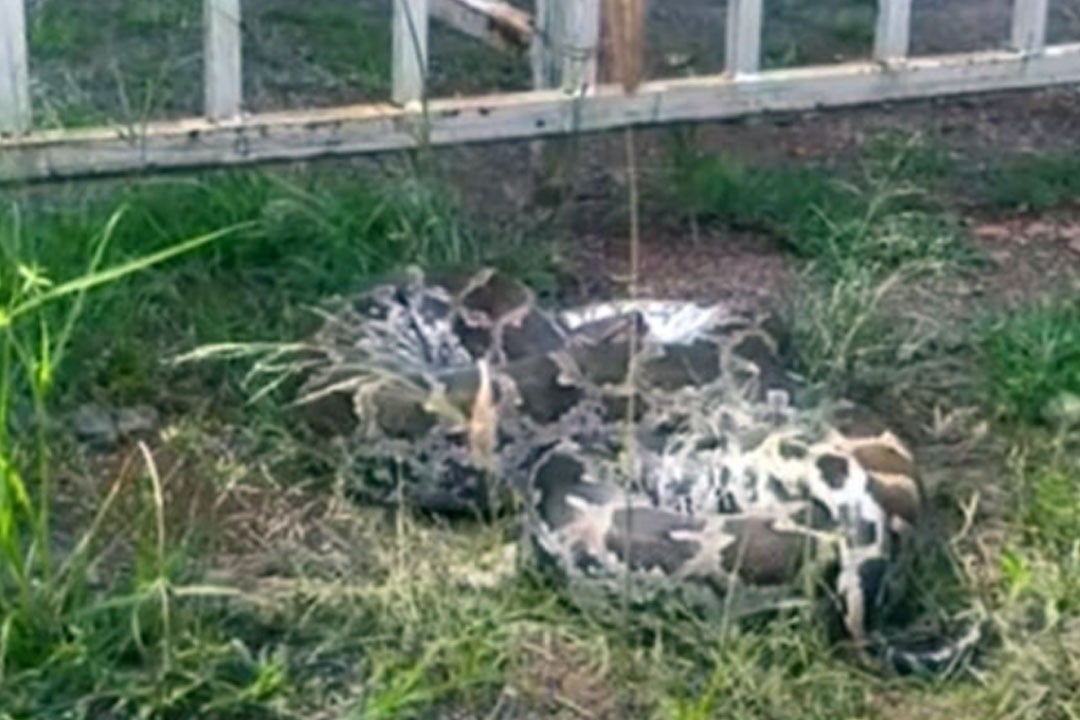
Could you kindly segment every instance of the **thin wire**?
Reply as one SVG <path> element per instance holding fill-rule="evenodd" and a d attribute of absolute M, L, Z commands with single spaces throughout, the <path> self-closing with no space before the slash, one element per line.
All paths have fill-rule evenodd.
<path fill-rule="evenodd" d="M 638 297 L 640 255 L 639 198 L 635 140 L 632 126 L 624 130 L 629 212 L 629 272 L 627 293 L 633 306 Z M 628 393 L 624 448 L 624 469 L 627 479 L 632 478 L 634 467 L 635 441 L 636 387 L 638 344 L 638 324 L 635 320 L 631 324 L 628 345 L 627 385 Z M 624 580 L 623 605 L 624 623 L 629 624 L 629 602 L 631 590 L 631 542 L 633 535 L 632 514 L 630 504 L 630 488 L 625 493 L 626 502 L 624 548 L 623 556 L 627 567 Z"/>
<path fill-rule="evenodd" d="M 627 292 L 633 308 L 638 298 L 639 292 L 640 252 L 639 197 L 634 129 L 628 126 L 624 132 L 628 193 L 630 235 L 629 240 L 629 271 Z M 636 376 L 638 337 L 638 323 L 632 323 L 629 341 L 628 381 L 632 389 Z M 630 431 L 628 435 L 631 442 L 633 438 L 632 430 L 636 408 L 635 403 L 636 394 L 632 391 L 628 399 L 627 421 Z"/>

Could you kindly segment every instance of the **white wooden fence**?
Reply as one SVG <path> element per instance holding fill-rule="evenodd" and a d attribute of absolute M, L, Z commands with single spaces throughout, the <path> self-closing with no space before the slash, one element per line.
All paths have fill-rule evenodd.
<path fill-rule="evenodd" d="M 727 0 L 726 72 L 714 76 L 648 81 L 629 94 L 615 86 L 596 84 L 601 27 L 600 0 L 538 0 L 535 18 L 496 0 L 394 0 L 392 98 L 384 103 L 254 114 L 243 113 L 240 16 L 241 0 L 204 0 L 205 48 L 204 117 L 148 123 L 136 129 L 115 127 L 38 131 L 32 129 L 24 0 L 0 0 L 0 182 L 114 174 L 159 169 L 230 165 L 406 149 L 424 141 L 434 145 L 538 137 L 657 123 L 725 118 L 770 111 L 787 111 L 1080 82 L 1080 43 L 1046 46 L 1047 0 L 1014 0 L 1011 46 L 1005 50 L 922 57 L 909 56 L 910 0 L 880 0 L 873 59 L 867 61 L 766 71 L 760 69 L 762 0 Z M 499 47 L 529 46 L 536 90 L 479 97 L 428 100 L 424 95 L 430 16 Z"/>

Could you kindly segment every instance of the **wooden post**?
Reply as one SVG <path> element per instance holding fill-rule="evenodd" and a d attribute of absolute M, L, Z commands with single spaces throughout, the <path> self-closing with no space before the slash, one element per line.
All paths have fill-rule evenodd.
<path fill-rule="evenodd" d="M 423 100 L 425 86 L 428 55 L 428 0 L 393 0 L 392 73 L 392 98 L 395 103 L 403 105 Z"/>
<path fill-rule="evenodd" d="M 530 63 L 532 71 L 533 88 L 538 90 L 552 87 L 554 55 L 549 46 L 552 5 L 556 0 L 535 0 L 534 26 L 535 30 L 530 49 Z"/>
<path fill-rule="evenodd" d="M 1012 49 L 1025 53 L 1041 53 L 1045 47 L 1046 39 L 1048 8 L 1048 0 L 1014 0 L 1012 28 Z"/>
<path fill-rule="evenodd" d="M 26 132 L 30 129 L 31 113 L 25 23 L 24 0 L 0 0 L 0 134 L 10 134 Z"/>
<path fill-rule="evenodd" d="M 911 0 L 878 0 L 878 10 L 874 44 L 874 58 L 881 62 L 887 62 L 906 59 L 909 53 L 910 45 Z"/>
<path fill-rule="evenodd" d="M 205 34 L 204 39 L 204 113 L 208 119 L 221 119 L 235 117 L 241 113 L 242 100 L 241 0 L 204 0 L 203 13 Z"/>
<path fill-rule="evenodd" d="M 604 0 L 602 8 L 601 39 L 601 50 L 598 61 L 601 83 L 613 82 L 621 85 L 626 92 L 632 92 L 645 80 L 645 53 L 647 13 L 646 0 Z"/>
<path fill-rule="evenodd" d="M 565 30 L 566 53 L 563 74 L 563 88 L 574 93 L 593 91 L 597 85 L 601 32 L 601 0 L 563 0 L 567 10 L 565 18 L 567 24 Z"/>
<path fill-rule="evenodd" d="M 732 76 L 757 73 L 760 68 L 762 5 L 762 0 L 729 0 L 726 24 L 726 72 Z"/>
<path fill-rule="evenodd" d="M 597 59 L 599 54 L 601 21 L 600 0 L 537 0 L 535 20 L 536 24 L 532 52 L 534 87 L 538 89 L 562 88 L 573 95 L 595 88 L 598 76 Z"/>
<path fill-rule="evenodd" d="M 601 0 L 535 0 L 535 30 L 531 54 L 534 89 L 560 89 L 572 97 L 580 97 L 592 91 L 597 86 L 601 28 Z M 530 144 L 531 165 L 536 201 L 566 210 L 568 198 L 572 197 L 577 176 L 577 138 L 574 134 L 567 143 L 559 140 L 549 144 L 537 139 Z"/>

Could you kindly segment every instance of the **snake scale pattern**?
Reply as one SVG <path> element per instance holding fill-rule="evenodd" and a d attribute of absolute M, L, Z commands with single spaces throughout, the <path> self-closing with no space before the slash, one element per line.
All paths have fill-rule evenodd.
<path fill-rule="evenodd" d="M 674 301 L 611 302 L 558 311 L 544 310 L 528 288 L 493 270 L 428 274 L 411 267 L 340 303 L 325 314 L 325 324 L 311 341 L 312 355 L 299 399 L 310 425 L 343 439 L 348 449 L 345 471 L 356 491 L 373 500 L 401 502 L 436 513 L 488 513 L 518 507 L 532 554 L 571 587 L 609 592 L 680 592 L 682 597 L 711 599 L 740 614 L 799 605 L 823 587 L 847 634 L 864 655 L 895 669 L 939 671 L 970 655 L 979 639 L 978 629 L 909 648 L 881 640 L 872 623 L 887 586 L 888 571 L 925 505 L 910 449 L 882 423 L 854 405 L 809 403 L 783 362 L 775 320 Z"/>

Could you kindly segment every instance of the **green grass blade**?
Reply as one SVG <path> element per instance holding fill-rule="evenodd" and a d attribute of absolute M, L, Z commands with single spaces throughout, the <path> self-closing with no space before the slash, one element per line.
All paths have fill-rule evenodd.
<path fill-rule="evenodd" d="M 21 316 L 34 311 L 53 301 L 111 283 L 197 249 L 226 237 L 254 227 L 256 223 L 249 221 L 191 238 L 154 253 L 149 254 L 104 270 L 80 277 L 60 284 L 14 307 L 8 314 L 5 322 L 12 323 Z"/>

